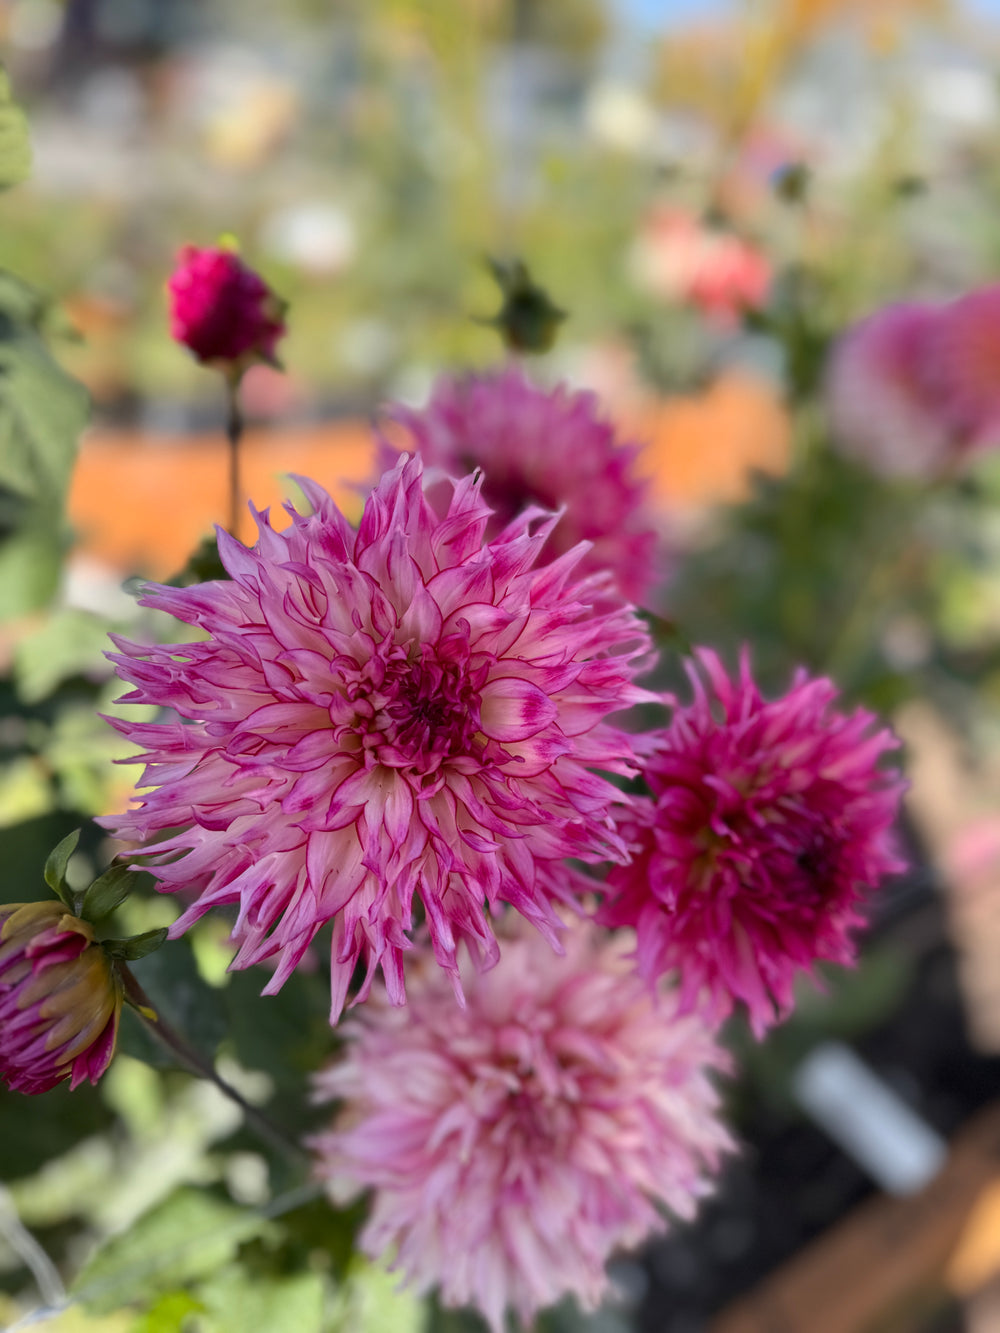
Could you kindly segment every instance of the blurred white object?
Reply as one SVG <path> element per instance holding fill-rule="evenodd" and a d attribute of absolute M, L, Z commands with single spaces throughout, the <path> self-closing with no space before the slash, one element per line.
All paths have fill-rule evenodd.
<path fill-rule="evenodd" d="M 629 85 L 604 81 L 597 83 L 589 93 L 585 107 L 585 121 L 588 130 L 597 141 L 611 148 L 628 152 L 641 152 L 649 148 L 655 140 L 657 129 L 657 115 L 647 99 Z"/>
<path fill-rule="evenodd" d="M 822 1127 L 829 1137 L 889 1194 L 906 1195 L 918 1192 L 935 1176 L 947 1157 L 947 1143 L 899 1097 L 896 1092 L 843 1044 L 831 1042 L 818 1046 L 800 1065 L 793 1076 L 792 1092 L 801 1107 Z"/>
<path fill-rule="evenodd" d="M 357 247 L 356 230 L 350 217 L 336 205 L 317 201 L 297 204 L 276 211 L 267 218 L 261 236 L 262 245 L 275 257 L 317 275 L 335 274 L 345 268 L 354 257 Z"/>

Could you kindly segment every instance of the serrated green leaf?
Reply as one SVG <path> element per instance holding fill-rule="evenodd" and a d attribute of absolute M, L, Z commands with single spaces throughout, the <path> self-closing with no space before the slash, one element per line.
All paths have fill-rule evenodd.
<path fill-rule="evenodd" d="M 58 895 L 71 911 L 74 910 L 74 897 L 66 882 L 65 876 L 67 865 L 76 848 L 79 841 L 81 830 L 76 829 L 61 840 L 48 856 L 43 873 L 46 884 Z"/>
<path fill-rule="evenodd" d="M 0 190 L 9 188 L 27 178 L 31 168 L 31 149 L 27 120 L 22 109 L 13 101 L 9 76 L 0 68 Z"/>
<path fill-rule="evenodd" d="M 88 921 L 96 922 L 111 914 L 125 901 L 144 879 L 143 873 L 130 870 L 126 865 L 118 863 L 111 866 L 86 889 L 82 903 L 81 916 Z M 140 957 L 145 955 L 139 954 L 130 956 Z M 133 941 L 120 941 L 124 944 Z"/>
<path fill-rule="evenodd" d="M 140 935 L 127 939 L 103 941 L 103 946 L 113 958 L 130 962 L 142 959 L 160 948 L 167 938 L 168 929 L 164 927 L 151 930 Z"/>
<path fill-rule="evenodd" d="M 232 1260 L 242 1242 L 269 1231 L 271 1224 L 254 1212 L 240 1208 L 201 1191 L 183 1187 L 138 1221 L 125 1233 L 110 1239 L 82 1269 L 72 1287 L 72 1294 L 94 1313 L 110 1312 L 125 1305 L 149 1301 L 151 1297 L 208 1276 Z"/>

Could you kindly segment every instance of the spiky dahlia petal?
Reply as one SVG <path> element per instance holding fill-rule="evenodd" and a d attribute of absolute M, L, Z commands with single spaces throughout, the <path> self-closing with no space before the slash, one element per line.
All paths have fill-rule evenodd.
<path fill-rule="evenodd" d="M 657 543 L 647 485 L 634 474 L 638 445 L 616 442 L 613 426 L 599 415 L 595 395 L 561 386 L 549 391 L 534 386 L 516 366 L 497 373 L 438 381 L 429 402 L 420 410 L 396 407 L 390 416 L 403 430 L 402 445 L 420 454 L 426 466 L 457 476 L 481 467 L 484 473 L 483 498 L 494 512 L 489 531 L 492 536 L 532 506 L 563 511 L 559 524 L 550 530 L 544 556 L 548 560 L 573 549 L 581 540 L 593 543 L 590 552 L 581 558 L 580 569 L 585 572 L 611 571 L 621 596 L 640 603 L 655 583 Z M 383 451 L 383 461 L 391 461 L 396 452 L 390 448 Z"/>
<path fill-rule="evenodd" d="M 878 767 L 879 759 L 899 743 L 863 708 L 845 716 L 833 707 L 837 692 L 831 681 L 798 671 L 786 696 L 766 702 L 752 678 L 746 650 L 737 677 L 731 679 L 715 652 L 701 648 L 688 666 L 694 702 L 677 708 L 643 771 L 652 797 L 635 805 L 620 829 L 634 854 L 631 864 L 611 868 L 599 917 L 605 924 L 636 927 L 638 970 L 649 979 L 676 969 L 685 1005 L 709 995 L 720 1018 L 742 1001 L 757 1036 L 794 1007 L 793 979 L 822 960 L 851 966 L 857 953 L 852 934 L 863 922 L 863 896 L 888 874 L 904 869 L 891 836 L 904 786 L 897 771 Z"/>
<path fill-rule="evenodd" d="M 459 1011 L 440 972 L 426 967 L 411 980 L 409 1006 L 395 1011 L 378 998 L 348 1024 L 345 1058 L 315 1079 L 318 1098 L 344 1101 L 333 1129 L 313 1140 L 320 1175 L 338 1202 L 371 1188 L 373 1204 L 360 1244 L 373 1259 L 389 1251 L 408 1281 L 421 1293 L 439 1285 L 446 1306 L 474 1305 L 500 1333 L 508 1305 L 525 1321 L 569 1292 L 592 1308 L 606 1292 L 605 1262 L 616 1247 L 634 1245 L 666 1224 L 658 1204 L 684 1220 L 693 1216 L 731 1139 L 719 1119 L 719 1100 L 710 1075 L 727 1064 L 704 1021 L 695 1014 L 680 1015 L 669 991 L 655 996 L 628 964 L 628 938 L 612 940 L 580 921 L 567 931 L 565 956 L 554 959 L 539 936 L 524 931 L 504 941 L 500 964 L 489 974 L 466 977 L 467 1008 Z"/>
<path fill-rule="evenodd" d="M 423 495 L 421 460 L 404 457 L 369 496 L 357 533 L 315 483 L 301 483 L 314 512 L 279 533 L 259 514 L 260 540 L 249 550 L 220 532 L 220 554 L 231 579 L 177 590 L 148 584 L 142 602 L 198 627 L 207 637 L 189 644 L 143 646 L 118 639 L 117 671 L 134 689 L 124 698 L 174 710 L 176 722 L 116 725 L 145 749 L 138 809 L 105 823 L 122 839 L 143 843 L 161 890 L 195 894 L 172 931 L 180 934 L 213 905 L 237 904 L 235 967 L 278 958 L 269 991 L 279 988 L 324 923 L 332 920 L 333 1017 L 339 1013 L 357 960 L 367 963 L 362 997 L 381 965 L 393 1002 L 403 1002 L 402 960 L 419 898 L 439 963 L 457 977 L 456 942 L 464 939 L 485 965 L 496 959 L 488 909 L 505 900 L 555 938 L 553 902 L 565 880 L 552 868 L 568 856 L 591 863 L 626 856 L 612 811 L 627 800 L 605 775 L 635 772 L 631 740 L 607 717 L 651 696 L 632 682 L 648 662 L 649 636 L 629 608 L 595 600 L 604 586 L 600 579 L 573 580 L 580 549 L 537 568 L 552 516 L 525 515 L 484 541 L 491 515 L 473 477 L 449 482 L 450 503 L 439 513 Z"/>

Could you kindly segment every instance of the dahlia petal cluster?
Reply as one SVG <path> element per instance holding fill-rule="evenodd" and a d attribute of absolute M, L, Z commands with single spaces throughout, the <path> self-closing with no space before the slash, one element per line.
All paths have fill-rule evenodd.
<path fill-rule="evenodd" d="M 953 472 L 1000 441 L 1000 284 L 970 293 L 954 301 L 940 304 L 908 302 L 891 305 L 866 318 L 845 333 L 834 348 L 827 376 L 827 401 L 834 441 L 840 450 L 887 477 L 935 478 Z"/>
<path fill-rule="evenodd" d="M 608 1287 L 604 1263 L 618 1246 L 633 1246 L 665 1225 L 660 1205 L 684 1220 L 692 1217 L 731 1141 L 719 1118 L 719 1098 L 709 1075 L 727 1064 L 704 1021 L 697 1014 L 680 1015 L 674 994 L 645 986 L 626 957 L 628 939 L 611 940 L 585 921 L 567 931 L 565 956 L 555 959 L 539 935 L 524 931 L 506 940 L 496 969 L 467 979 L 467 1008 L 459 1009 L 441 972 L 427 968 L 411 981 L 408 1007 L 394 1010 L 376 996 L 344 1027 L 347 1049 L 341 1062 L 315 1078 L 318 1098 L 344 1100 L 333 1129 L 313 1140 L 320 1174 L 339 1203 L 369 1188 L 375 1197 L 360 1245 L 372 1258 L 391 1251 L 394 1265 L 421 1294 L 439 1284 L 445 1306 L 475 1305 L 496 1333 L 502 1333 L 507 1306 L 528 1325 L 537 1311 L 571 1292 L 588 1308 L 598 1304 Z"/>
<path fill-rule="evenodd" d="M 613 426 L 600 416 L 594 395 L 560 386 L 548 392 L 533 385 L 516 366 L 511 366 L 495 374 L 439 380 L 429 403 L 418 411 L 397 406 L 390 415 L 405 431 L 405 447 L 419 454 L 426 465 L 452 475 L 483 469 L 483 498 L 494 512 L 488 531 L 492 537 L 529 506 L 563 510 L 561 520 L 550 536 L 543 557 L 551 560 L 585 541 L 593 544 L 579 567 L 586 572 L 611 571 L 624 599 L 641 603 L 651 589 L 656 571 L 656 537 L 646 482 L 634 474 L 639 445 L 616 442 Z M 383 462 L 391 466 L 395 451 L 383 449 Z"/>
<path fill-rule="evenodd" d="M 621 829 L 634 849 L 633 863 L 611 869 L 599 918 L 606 925 L 636 928 L 638 970 L 650 980 L 676 969 L 684 1005 L 708 997 L 719 1019 L 742 1001 L 757 1037 L 794 1007 L 793 980 L 821 960 L 852 966 L 857 955 L 851 932 L 863 922 L 860 899 L 886 875 L 905 868 L 894 849 L 892 831 L 904 786 L 896 770 L 878 768 L 879 759 L 899 743 L 863 708 L 846 716 L 833 708 L 837 690 L 829 680 L 798 671 L 787 694 L 773 701 L 762 699 L 744 651 L 738 677 L 731 680 L 715 652 L 702 648 L 687 668 L 694 695 L 691 705 L 677 707 L 671 723 L 659 737 L 644 774 L 653 796 Z"/>
<path fill-rule="evenodd" d="M 91 925 L 69 914 L 61 903 L 53 901 L 0 906 L 0 1076 L 12 1090 L 30 1094 L 46 1092 L 68 1077 L 74 1089 L 85 1079 L 95 1084 L 106 1069 L 113 1054 L 122 1003 L 122 987 L 107 955 L 94 941 Z"/>
<path fill-rule="evenodd" d="M 261 278 L 233 250 L 221 247 L 199 249 L 188 244 L 180 251 L 174 271 L 167 284 L 170 306 L 171 336 L 189 349 L 201 363 L 219 363 L 238 371 L 257 361 L 276 362 L 276 343 L 285 334 L 284 305 Z"/>
<path fill-rule="evenodd" d="M 421 460 L 404 456 L 369 495 L 358 531 L 352 529 L 325 491 L 310 481 L 299 482 L 312 509 L 280 533 L 257 511 L 259 541 L 250 551 L 220 531 L 218 549 L 231 578 L 179 589 L 148 584 L 141 601 L 201 630 L 193 643 L 146 646 L 118 638 L 117 673 L 135 687 L 124 699 L 174 711 L 174 721 L 112 723 L 145 750 L 138 809 L 105 823 L 120 838 L 141 844 L 161 890 L 195 898 L 171 930 L 176 937 L 213 906 L 237 905 L 235 967 L 278 959 L 265 994 L 279 990 L 325 922 L 332 922 L 332 1017 L 340 1013 L 357 960 L 367 963 L 360 999 L 381 966 L 391 1001 L 404 1002 L 403 964 L 418 899 L 437 961 L 458 981 L 456 945 L 462 939 L 484 966 L 496 960 L 498 947 L 486 909 L 506 901 L 557 944 L 554 900 L 573 896 L 565 857 L 590 863 L 627 858 L 613 812 L 629 800 L 603 775 L 635 772 L 632 743 L 608 715 L 653 697 L 632 682 L 648 661 L 649 635 L 629 609 L 611 602 L 603 579 L 573 580 L 581 547 L 538 567 L 556 518 L 530 509 L 488 541 L 490 515 L 475 477 L 449 482 L 450 502 L 439 512 L 424 495 Z"/>
<path fill-rule="evenodd" d="M 639 284 L 661 300 L 687 302 L 701 310 L 710 319 L 723 326 L 734 324 L 745 310 L 759 308 L 766 299 L 771 280 L 771 265 L 758 249 L 734 233 L 706 225 L 687 211 L 658 205 L 643 220 L 630 257 L 632 271 Z"/>

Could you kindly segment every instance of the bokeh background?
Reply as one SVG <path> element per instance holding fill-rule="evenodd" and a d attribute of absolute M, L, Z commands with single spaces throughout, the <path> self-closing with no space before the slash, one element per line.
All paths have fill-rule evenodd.
<path fill-rule="evenodd" d="M 226 507 L 221 385 L 170 342 L 163 286 L 180 245 L 232 236 L 290 306 L 283 372 L 259 366 L 246 376 L 245 485 L 260 508 L 290 493 L 289 471 L 317 477 L 355 514 L 374 461 L 372 422 L 384 402 L 422 403 L 440 371 L 497 365 L 499 295 L 486 260 L 521 258 L 567 316 L 554 349 L 531 367 L 538 380 L 593 389 L 624 439 L 641 442 L 664 541 L 658 624 L 668 642 L 712 642 L 729 658 L 749 639 L 761 680 L 778 691 L 798 664 L 833 675 L 847 698 L 885 712 L 901 736 L 912 786 L 903 830 L 913 869 L 878 894 L 860 968 L 804 995 L 795 1018 L 760 1047 L 733 1030 L 740 1071 L 726 1095 L 743 1149 L 698 1222 L 615 1264 L 619 1294 L 594 1317 L 563 1307 L 544 1322 L 554 1333 L 907 1333 L 1000 1327 L 1000 458 L 936 483 L 886 481 L 832 448 L 823 384 L 830 344 L 852 321 L 897 298 L 947 299 L 1000 278 L 1000 4 L 936 0 L 282 0 L 0 0 L 2 58 L 32 128 L 32 175 L 0 199 L 0 309 L 6 328 L 28 324 L 93 401 L 77 459 L 51 455 L 61 507 L 4 528 L 0 554 L 0 844 L 6 901 L 43 896 L 39 867 L 59 836 L 128 799 L 133 773 L 111 765 L 125 750 L 96 714 L 114 709 L 105 632 L 140 623 L 127 580 L 174 575 Z M 376 1270 L 347 1257 L 346 1228 L 319 1202 L 287 1197 L 285 1169 L 212 1087 L 150 1061 L 139 1031 L 126 1027 L 122 1053 L 100 1088 L 28 1100 L 0 1091 L 0 1325 L 62 1300 L 65 1282 L 88 1298 L 38 1323 L 59 1333 L 309 1333 L 422 1329 L 425 1315 Z M 234 1083 L 295 1133 L 317 1122 L 301 1081 L 329 1052 L 320 976 L 298 975 L 277 1000 L 256 1002 L 260 977 L 226 974 L 225 924 L 207 920 L 181 945 L 142 963 L 144 982 Z M 0 425 L 0 501 L 16 440 L 85 416 L 83 400 L 58 375 L 44 382 L 45 411 Z M 26 1226 L 57 1266 L 41 1294 L 11 1238 Z M 174 904 L 142 893 L 123 912 L 123 932 L 169 923 Z M 84 883 L 111 851 L 89 823 L 71 871 Z M 429 1327 L 456 1332 L 476 1322 L 434 1311 Z M 990 345 L 1000 397 L 1000 330 Z"/>

